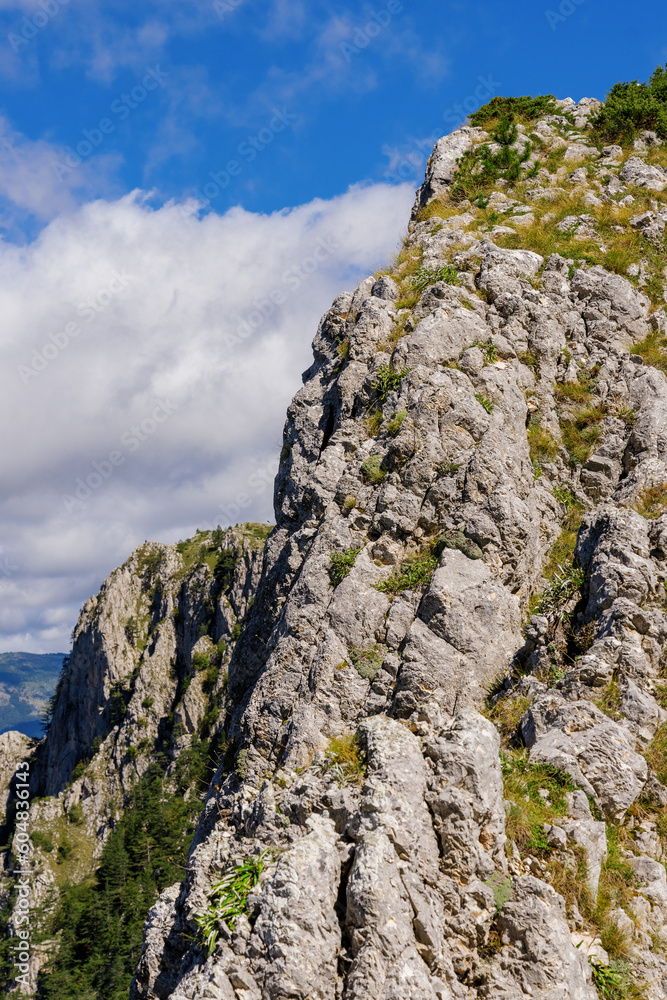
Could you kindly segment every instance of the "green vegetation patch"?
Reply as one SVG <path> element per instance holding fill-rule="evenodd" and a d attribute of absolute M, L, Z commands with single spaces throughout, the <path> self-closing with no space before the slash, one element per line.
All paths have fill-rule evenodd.
<path fill-rule="evenodd" d="M 411 372 L 410 368 L 404 367 L 399 370 L 394 369 L 392 365 L 383 365 L 376 371 L 376 380 L 371 386 L 377 393 L 382 403 L 386 402 L 390 393 L 397 390 L 400 386 L 401 381 Z"/>
<path fill-rule="evenodd" d="M 570 465 L 574 468 L 585 463 L 592 453 L 601 435 L 601 429 L 600 424 L 606 413 L 604 406 L 599 404 L 586 404 L 571 411 L 565 416 L 561 416 L 560 423 L 563 442 L 568 452 L 570 459 Z"/>
<path fill-rule="evenodd" d="M 352 547 L 341 552 L 331 552 L 330 556 L 331 562 L 331 566 L 329 570 L 329 575 L 332 586 L 337 587 L 347 576 L 350 572 L 361 549 Z"/>
<path fill-rule="evenodd" d="M 364 478 L 367 482 L 377 485 L 384 481 L 387 472 L 382 468 L 382 459 L 380 455 L 372 455 L 364 461 L 361 467 L 361 471 Z"/>
<path fill-rule="evenodd" d="M 464 531 L 456 530 L 452 530 L 444 533 L 435 544 L 433 548 L 434 555 L 439 558 L 443 550 L 446 548 L 463 552 L 469 558 L 475 560 L 483 558 L 483 551 L 475 542 L 465 536 Z"/>
<path fill-rule="evenodd" d="M 387 423 L 387 432 L 393 437 L 397 436 L 407 416 L 407 410 L 403 409 L 392 416 Z"/>
<path fill-rule="evenodd" d="M 393 570 L 391 576 L 386 580 L 374 585 L 376 589 L 393 597 L 405 590 L 415 590 L 419 588 L 425 588 L 430 582 L 432 576 L 438 564 L 438 558 L 429 550 L 424 553 L 415 555 L 405 560 Z"/>
<path fill-rule="evenodd" d="M 536 479 L 541 473 L 541 466 L 546 463 L 551 463 L 556 459 L 559 449 L 559 444 L 550 432 L 541 426 L 539 417 L 532 418 L 527 431 L 530 457 L 535 471 Z"/>
<path fill-rule="evenodd" d="M 657 519 L 667 511 L 667 485 L 663 484 L 652 485 L 643 490 L 639 495 L 636 504 L 636 510 L 642 516 L 648 519 Z"/>
<path fill-rule="evenodd" d="M 494 902 L 497 914 L 501 911 L 505 903 L 510 901 L 512 893 L 512 877 L 501 872 L 497 872 L 485 881 L 485 885 L 492 889 L 494 897 Z"/>
<path fill-rule="evenodd" d="M 342 736 L 332 738 L 329 742 L 324 762 L 320 769 L 324 772 L 332 771 L 341 784 L 346 783 L 361 784 L 366 774 L 366 761 L 357 734 L 347 734 Z"/>
<path fill-rule="evenodd" d="M 448 265 L 443 265 L 435 269 L 431 269 L 421 264 L 410 280 L 410 284 L 421 293 L 425 288 L 438 282 L 443 282 L 450 285 L 458 285 L 460 282 L 459 274 L 455 267 Z"/>
<path fill-rule="evenodd" d="M 667 783 L 667 723 L 663 723 L 657 730 L 653 739 L 646 750 L 644 754 L 648 764 L 655 773 L 661 783 Z"/>
<path fill-rule="evenodd" d="M 591 969 L 594 983 L 602 1000 L 646 1000 L 647 994 L 645 984 L 637 980 L 636 974 L 628 962 L 616 960 L 606 965 L 595 959 L 590 959 Z"/>
<path fill-rule="evenodd" d="M 495 408 L 495 403 L 490 399 L 480 394 L 475 394 L 475 399 L 480 403 L 487 413 L 492 414 Z"/>
<path fill-rule="evenodd" d="M 667 137 L 667 69 L 659 66 L 647 82 L 643 83 L 636 81 L 616 83 L 609 91 L 605 103 L 598 113 L 590 122 L 601 139 L 610 142 L 630 143 L 642 129 L 655 131 L 661 139 Z"/>
<path fill-rule="evenodd" d="M 546 839 L 544 825 L 553 823 L 555 819 L 567 815 L 566 793 L 575 789 L 570 776 L 548 764 L 529 762 L 528 750 L 504 750 L 501 755 L 501 761 L 504 786 L 504 797 L 511 803 L 506 823 L 506 833 L 517 846 L 522 856 L 529 853 L 548 858 L 552 850 Z"/>
<path fill-rule="evenodd" d="M 208 956 L 213 955 L 220 932 L 219 923 L 224 922 L 230 930 L 234 929 L 237 918 L 248 912 L 247 900 L 251 891 L 258 883 L 266 861 L 269 851 L 262 852 L 258 857 L 248 859 L 242 862 L 236 861 L 230 862 L 220 879 L 212 886 L 208 896 L 209 906 L 205 913 L 196 917 L 200 938 Z"/>
<path fill-rule="evenodd" d="M 536 96 L 504 97 L 497 96 L 469 116 L 470 123 L 476 127 L 484 127 L 493 122 L 504 118 L 525 123 L 532 122 L 548 115 L 555 114 L 562 115 L 562 110 L 556 103 L 556 98 L 552 95 L 540 95 Z"/>
<path fill-rule="evenodd" d="M 382 666 L 386 650 L 384 646 L 375 643 L 365 648 L 353 647 L 350 650 L 350 658 L 354 667 L 362 678 L 372 681 Z"/>
<path fill-rule="evenodd" d="M 538 160 L 530 170 L 524 171 L 523 166 L 530 158 L 532 151 L 531 141 L 525 141 L 521 153 L 514 147 L 518 138 L 517 128 L 510 117 L 505 116 L 501 119 L 492 135 L 492 140 L 501 147 L 498 152 L 493 152 L 491 147 L 486 143 L 464 153 L 458 161 L 458 166 L 451 190 L 451 196 L 454 201 L 469 199 L 475 201 L 478 207 L 484 207 L 488 201 L 485 197 L 500 179 L 513 183 L 519 180 L 524 176 L 529 177 L 535 176 L 540 166 Z"/>
<path fill-rule="evenodd" d="M 510 695 L 500 698 L 492 706 L 488 704 L 483 713 L 496 727 L 500 733 L 502 746 L 507 747 L 516 740 L 519 724 L 530 704 L 529 698 Z"/>
<path fill-rule="evenodd" d="M 635 344 L 631 348 L 631 352 L 642 357 L 645 363 L 659 370 L 667 373 L 667 339 L 662 333 L 657 330 L 652 330 L 647 335 L 644 340 Z"/>

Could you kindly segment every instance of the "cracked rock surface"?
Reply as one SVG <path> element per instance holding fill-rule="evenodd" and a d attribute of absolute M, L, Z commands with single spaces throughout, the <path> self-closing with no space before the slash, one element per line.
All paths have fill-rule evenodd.
<path fill-rule="evenodd" d="M 135 676 L 127 710 L 137 713 L 148 688 L 182 719 L 184 748 L 208 707 L 202 685 L 166 685 L 172 655 L 187 659 L 227 637 L 228 680 L 210 693 L 226 748 L 206 796 L 182 883 L 165 888 L 149 914 L 131 1000 L 496 1000 L 595 1000 L 594 963 L 624 962 L 648 1000 L 667 996 L 667 736 L 664 685 L 667 637 L 667 383 L 661 358 L 667 324 L 654 265 L 664 234 L 664 169 L 618 145 L 597 149 L 587 123 L 598 101 L 565 102 L 533 126 L 533 144 L 518 181 L 501 180 L 479 200 L 456 191 L 461 161 L 494 136 L 467 126 L 438 141 L 416 200 L 408 235 L 394 267 L 339 295 L 315 332 L 313 361 L 288 409 L 274 497 L 276 525 L 262 549 L 245 547 L 226 599 L 204 613 L 214 589 L 205 569 L 152 599 L 153 639 L 138 662 L 122 633 L 143 592 L 132 571 L 109 582 L 99 614 L 90 603 L 47 744 L 39 751 L 40 780 L 55 796 L 69 779 L 79 753 L 109 727 L 88 697 L 92 688 L 104 713 L 116 675 Z M 205 948 L 197 929 L 219 879 L 253 858 L 264 867 L 235 920 L 218 916 L 213 948 Z M 645 242 L 636 269 L 612 268 L 607 244 L 619 230 Z M 105 751 L 123 772 L 122 721 Z M 179 577 L 178 554 L 163 546 L 163 575 Z M 561 252 L 537 253 L 549 242 L 534 227 L 545 226 Z M 513 148 L 522 153 L 529 134 L 522 125 Z M 174 632 L 175 600 L 185 618 Z"/>

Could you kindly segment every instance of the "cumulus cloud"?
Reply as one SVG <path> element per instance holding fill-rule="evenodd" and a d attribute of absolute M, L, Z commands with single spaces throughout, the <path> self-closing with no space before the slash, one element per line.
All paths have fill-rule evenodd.
<path fill-rule="evenodd" d="M 0 530 L 0 639 L 3 649 L 64 650 L 80 604 L 96 591 L 105 575 L 146 538 L 172 542 L 201 526 L 272 518 L 272 481 L 280 448 L 285 409 L 311 359 L 310 344 L 319 316 L 342 289 L 350 288 L 395 250 L 414 195 L 411 186 L 355 186 L 343 195 L 263 216 L 239 209 L 199 217 L 194 205 L 153 208 L 139 191 L 116 201 L 95 200 L 54 219 L 28 247 L 0 243 L 1 382 L 0 409 L 5 435 Z"/>

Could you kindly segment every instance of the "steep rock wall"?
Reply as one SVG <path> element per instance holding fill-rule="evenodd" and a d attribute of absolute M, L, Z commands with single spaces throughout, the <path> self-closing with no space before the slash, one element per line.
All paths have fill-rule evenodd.
<path fill-rule="evenodd" d="M 610 255 L 597 226 L 625 233 L 630 202 L 647 199 L 614 147 L 597 149 L 585 127 L 596 102 L 584 101 L 534 124 L 538 139 L 515 187 L 502 180 L 477 204 L 450 195 L 461 155 L 491 138 L 479 129 L 463 129 L 438 142 L 416 203 L 408 239 L 392 273 L 373 278 L 337 298 L 314 337 L 314 362 L 289 408 L 275 493 L 276 520 L 255 602 L 230 664 L 226 724 L 237 748 L 236 766 L 220 768 L 211 787 L 182 884 L 165 892 L 152 912 L 131 997 L 137 998 L 383 998 L 522 997 L 595 999 L 594 962 L 609 963 L 594 921 L 553 887 L 583 859 L 579 883 L 596 896 L 612 823 L 621 824 L 636 897 L 612 912 L 647 997 L 658 999 L 667 988 L 667 962 L 648 943 L 667 932 L 663 843 L 656 832 L 667 793 L 647 764 L 666 715 L 655 697 L 664 643 L 662 519 L 648 520 L 630 508 L 647 503 L 645 489 L 665 483 L 665 374 L 645 362 L 646 345 L 665 331 L 666 315 L 636 282 L 595 262 Z M 508 728 L 479 714 L 512 717 L 510 748 L 524 733 L 526 751 L 511 750 L 517 774 L 562 775 L 562 786 L 531 792 L 539 802 L 562 796 L 552 822 L 540 827 L 535 855 L 506 836 L 506 824 L 522 807 L 503 796 L 512 771 L 500 750 Z M 192 942 L 221 872 L 261 855 L 265 868 L 242 917 L 219 921 L 213 953 Z M 575 564 L 545 571 L 554 545 L 567 541 L 574 509 L 584 515 Z M 612 683 L 620 689 L 618 708 L 595 704 Z M 567 253 L 536 253 L 550 232 Z M 530 616 L 529 599 L 544 588 L 537 614 Z"/>

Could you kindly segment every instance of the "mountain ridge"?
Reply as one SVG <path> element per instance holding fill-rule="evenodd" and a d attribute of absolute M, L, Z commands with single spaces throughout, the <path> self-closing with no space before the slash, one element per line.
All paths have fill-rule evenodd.
<path fill-rule="evenodd" d="M 667 222 L 667 151 L 644 121 L 607 145 L 626 91 L 608 100 L 498 99 L 434 147 L 402 248 L 391 266 L 337 297 L 316 331 L 312 363 L 288 410 L 274 497 L 276 526 L 201 533 L 179 546 L 143 545 L 84 607 L 47 735 L 35 755 L 33 826 L 43 908 L 62 941 L 30 971 L 41 998 L 68 1000 L 85 986 L 91 995 L 136 1000 L 473 1000 L 484 997 L 543 1000 L 660 1000 L 667 990 L 667 540 L 667 330 L 664 229 Z M 160 864 L 143 899 L 160 892 L 149 911 L 135 973 L 107 969 L 85 927 L 99 894 L 73 917 L 53 900 L 54 885 L 70 905 L 72 883 L 89 875 L 135 865 L 124 829 L 138 833 L 144 805 Z M 194 828 L 177 877 L 159 833 L 164 803 L 202 807 Z M 136 937 L 123 937 L 123 963 L 133 961 Z M 103 929 L 111 941 L 121 925 L 111 920 Z M 85 941 L 78 964 L 66 950 Z M 59 823 L 58 847 L 44 840 Z"/>

